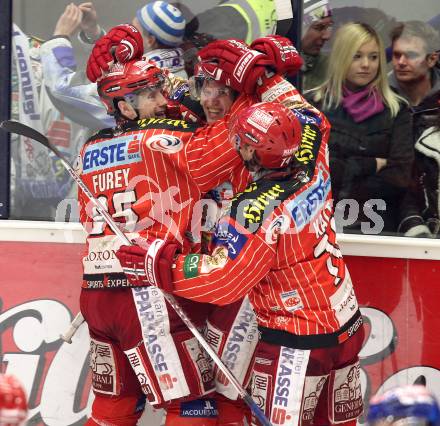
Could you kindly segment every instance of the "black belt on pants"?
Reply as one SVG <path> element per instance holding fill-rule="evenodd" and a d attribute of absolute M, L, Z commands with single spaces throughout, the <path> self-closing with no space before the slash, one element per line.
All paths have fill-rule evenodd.
<path fill-rule="evenodd" d="M 304 335 L 297 335 L 283 330 L 279 330 L 261 326 L 257 326 L 260 332 L 260 340 L 272 344 L 298 349 L 315 349 L 336 346 L 347 340 L 356 333 L 356 331 L 363 325 L 363 319 L 360 311 L 358 310 L 349 321 L 336 332 L 326 334 Z"/>

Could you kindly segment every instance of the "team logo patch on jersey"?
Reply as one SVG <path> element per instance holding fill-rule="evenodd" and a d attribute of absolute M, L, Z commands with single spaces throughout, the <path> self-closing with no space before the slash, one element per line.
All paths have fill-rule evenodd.
<path fill-rule="evenodd" d="M 151 137 L 147 139 L 146 143 L 149 148 L 154 151 L 158 151 L 162 152 L 166 154 L 171 154 L 179 152 L 183 147 L 183 143 L 181 139 L 175 136 L 162 134 L 163 135 L 156 135 Z"/>
<path fill-rule="evenodd" d="M 328 173 L 324 174 L 323 170 L 320 170 L 314 183 L 306 190 L 296 196 L 296 198 L 289 202 L 286 207 L 289 212 L 290 212 L 296 227 L 297 232 L 300 232 L 313 218 L 318 211 L 320 211 L 325 203 L 331 187 Z"/>
<path fill-rule="evenodd" d="M 286 310 L 290 312 L 293 312 L 299 309 L 303 309 L 304 307 L 301 297 L 299 295 L 297 290 L 293 290 L 288 292 L 282 293 L 280 295 L 282 302 Z"/>
<path fill-rule="evenodd" d="M 279 235 L 286 232 L 289 228 L 290 220 L 288 216 L 283 214 L 275 217 L 272 221 L 267 227 L 265 231 L 265 241 L 269 244 L 275 244 L 278 240 Z"/>
<path fill-rule="evenodd" d="M 227 247 L 228 251 L 228 257 L 235 260 L 240 253 L 249 238 L 243 232 L 239 230 L 231 224 L 227 222 L 221 222 L 218 226 L 215 236 L 214 241 Z"/>
<path fill-rule="evenodd" d="M 139 162 L 142 160 L 140 142 L 138 139 L 138 135 L 128 135 L 88 145 L 84 152 L 83 161 L 83 174 L 85 174 L 97 171 L 129 164 Z"/>
<path fill-rule="evenodd" d="M 211 256 L 204 256 L 202 259 L 201 270 L 200 268 L 201 273 L 208 273 L 216 269 L 222 268 L 226 264 L 228 257 L 228 250 L 224 247 L 220 247 L 215 249 Z"/>

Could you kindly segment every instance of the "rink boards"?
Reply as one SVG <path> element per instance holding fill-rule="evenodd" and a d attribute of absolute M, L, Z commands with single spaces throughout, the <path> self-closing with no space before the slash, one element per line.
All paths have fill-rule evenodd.
<path fill-rule="evenodd" d="M 81 278 L 81 259 L 84 248 L 84 233 L 78 224 L 14 221 L 0 221 L 0 335 L 2 370 L 17 375 L 29 393 L 30 407 L 29 425 L 65 426 L 83 423 L 90 407 L 90 383 L 88 369 L 88 335 L 86 326 L 82 326 L 71 344 L 63 343 L 59 337 L 77 312 Z M 367 338 L 361 353 L 362 363 L 361 381 L 365 401 L 374 393 L 396 385 L 425 380 L 428 387 L 440 398 L 440 328 L 439 301 L 440 242 L 431 240 L 347 235 L 339 235 L 338 239 L 350 270 L 366 324 Z M 142 425 L 159 424 L 160 414 L 149 411 L 145 414 Z"/>

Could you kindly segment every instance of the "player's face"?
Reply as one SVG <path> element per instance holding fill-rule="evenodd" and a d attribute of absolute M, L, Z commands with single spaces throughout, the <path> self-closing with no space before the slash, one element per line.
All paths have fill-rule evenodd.
<path fill-rule="evenodd" d="M 301 48 L 303 52 L 309 55 L 313 56 L 317 56 L 320 52 L 325 43 L 330 39 L 332 32 L 333 25 L 333 21 L 332 17 L 327 17 L 322 19 L 311 24 L 305 33 L 301 41 Z"/>
<path fill-rule="evenodd" d="M 430 78 L 430 70 L 436 62 L 432 60 L 432 55 L 428 55 L 424 41 L 420 38 L 416 37 L 400 37 L 394 41 L 393 46 L 392 64 L 395 76 L 398 81 L 403 83 L 407 83 L 420 81 L 426 78 Z"/>
<path fill-rule="evenodd" d="M 228 113 L 234 100 L 234 96 L 232 90 L 228 87 L 218 82 L 211 80 L 204 80 L 200 95 L 200 103 L 204 111 L 208 124 L 210 124 L 224 117 L 225 114 Z"/>
<path fill-rule="evenodd" d="M 165 118 L 166 114 L 166 110 L 167 100 L 160 89 L 155 89 L 153 90 L 146 90 L 141 92 L 138 96 L 138 104 L 139 118 Z"/>
<path fill-rule="evenodd" d="M 379 48 L 377 43 L 374 39 L 368 42 L 363 44 L 355 54 L 352 60 L 352 62 L 345 79 L 345 83 L 348 88 L 354 90 L 367 86 L 370 83 L 376 78 L 379 68 Z"/>

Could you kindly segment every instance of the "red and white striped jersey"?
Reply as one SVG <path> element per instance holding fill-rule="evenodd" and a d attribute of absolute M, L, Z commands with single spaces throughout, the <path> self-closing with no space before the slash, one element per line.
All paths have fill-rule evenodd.
<path fill-rule="evenodd" d="M 296 156 L 297 166 L 292 174 L 287 177 L 279 174 L 268 175 L 252 183 L 242 192 L 235 196 L 228 214 L 221 219 L 216 234 L 215 248 L 211 255 L 191 254 L 178 256 L 173 275 L 176 295 L 198 301 L 222 305 L 230 303 L 248 294 L 257 314 L 259 326 L 300 336 L 322 335 L 336 333 L 336 341 L 341 341 L 350 336 L 360 324 L 356 320 L 359 316 L 358 305 L 349 274 L 336 241 L 336 237 L 328 158 L 328 141 L 330 126 L 325 116 L 303 102 L 303 107 L 291 109 L 303 125 L 302 140 Z M 337 333 L 348 331 L 342 337 Z"/>
<path fill-rule="evenodd" d="M 176 241 L 188 249 L 185 233 L 192 226 L 194 209 L 202 194 L 227 180 L 233 181 L 236 190 L 242 190 L 248 182 L 248 174 L 244 169 L 242 161 L 229 141 L 227 125 L 230 116 L 252 103 L 252 98 L 241 96 L 234 104 L 229 114 L 215 124 L 199 128 L 182 120 L 148 118 L 126 126 L 117 134 L 113 128 L 101 131 L 87 141 L 82 149 L 76 167 L 87 187 L 106 207 L 113 218 L 130 238 L 148 235 Z M 89 288 L 128 286 L 128 282 L 114 253 L 122 244 L 81 190 L 79 190 L 80 220 L 87 232 L 87 253 L 83 260 L 84 274 L 83 286 Z"/>

